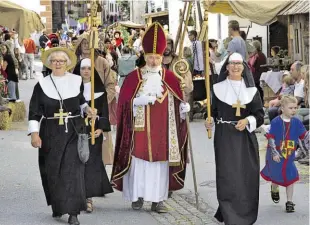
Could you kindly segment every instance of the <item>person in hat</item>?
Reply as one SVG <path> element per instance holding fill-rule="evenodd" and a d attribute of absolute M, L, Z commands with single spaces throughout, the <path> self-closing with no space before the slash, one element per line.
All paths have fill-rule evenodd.
<path fill-rule="evenodd" d="M 43 187 L 48 205 L 51 205 L 54 218 L 58 218 L 65 214 L 69 214 L 69 218 L 68 223 L 76 225 L 80 224 L 77 217 L 80 212 L 86 209 L 86 199 L 84 174 L 85 172 L 85 164 L 80 160 L 78 152 L 78 134 L 82 129 L 85 123 L 81 116 L 81 111 L 94 119 L 96 118 L 97 110 L 92 110 L 88 105 L 83 95 L 83 85 L 81 77 L 68 72 L 76 63 L 76 57 L 72 51 L 64 48 L 56 47 L 45 51 L 42 56 L 42 61 L 44 65 L 52 70 L 52 74 L 45 77 L 36 84 L 34 88 L 29 107 L 29 122 L 28 131 L 31 136 L 31 143 L 34 148 L 39 148 L 39 166 Z"/>
<path fill-rule="evenodd" d="M 98 114 L 99 118 L 95 123 L 95 145 L 92 145 L 89 138 L 90 155 L 86 165 L 85 172 L 86 195 L 87 199 L 87 207 L 86 212 L 91 213 L 93 210 L 93 204 L 92 197 L 102 197 L 106 194 L 114 192 L 113 190 L 106 172 L 105 167 L 102 160 L 102 154 L 103 132 L 110 132 L 111 128 L 109 120 L 109 112 L 107 100 L 107 94 L 104 86 L 97 72 L 94 79 L 95 87 L 94 93 L 95 102 L 95 106 L 98 110 Z M 80 72 L 81 76 L 83 80 L 84 88 L 83 94 L 86 100 L 90 105 L 91 97 L 91 61 L 89 58 L 81 59 Z M 87 124 L 86 132 L 89 133 L 91 132 L 90 119 L 88 119 Z"/>
<path fill-rule="evenodd" d="M 100 55 L 98 49 L 96 49 L 95 54 L 95 74 L 98 74 L 100 78 L 106 89 L 107 95 L 108 105 L 113 104 L 113 101 L 116 101 L 116 92 L 115 88 L 116 78 L 116 74 L 111 68 L 107 60 Z M 85 58 L 90 58 L 90 51 L 89 42 L 90 36 L 88 32 L 84 32 L 79 38 L 75 52 L 78 59 L 81 60 Z M 113 148 L 111 132 L 103 132 L 104 138 L 102 150 L 103 148 L 103 160 L 105 165 L 111 165 L 113 162 Z M 73 73 L 80 75 L 80 60 L 74 68 Z"/>
<path fill-rule="evenodd" d="M 254 224 L 257 219 L 259 200 L 260 170 L 258 142 L 254 131 L 264 123 L 264 112 L 259 92 L 255 86 L 254 80 L 249 68 L 242 55 L 238 53 L 232 53 L 224 64 L 218 78 L 218 83 L 213 85 L 212 114 L 214 121 L 204 123 L 207 129 L 212 129 L 215 123 L 214 146 L 215 152 L 217 195 L 219 206 L 215 216 L 218 221 L 227 224 L 249 225 Z"/>
<path fill-rule="evenodd" d="M 159 213 L 163 213 L 167 212 L 167 208 L 163 203 L 168 197 L 168 192 L 182 189 L 184 185 L 187 155 L 187 128 L 185 118 L 190 109 L 189 104 L 185 102 L 180 86 L 180 82 L 173 72 L 162 67 L 162 62 L 163 54 L 166 48 L 166 36 L 162 27 L 157 21 L 149 27 L 144 36 L 142 43 L 146 58 L 146 66 L 135 70 L 128 75 L 124 81 L 120 93 L 118 101 L 117 120 L 117 132 L 115 148 L 115 155 L 111 181 L 116 189 L 123 192 L 123 198 L 128 201 L 132 202 L 132 209 L 137 210 L 142 209 L 144 201 L 152 202 L 151 210 Z"/>
<path fill-rule="evenodd" d="M 53 38 L 52 40 L 51 38 L 51 47 L 46 46 L 45 50 L 44 48 L 45 51 L 51 48 L 59 47 L 59 40 L 57 38 Z M 48 68 L 44 65 L 43 65 L 42 69 L 42 73 L 44 77 L 45 77 L 51 74 L 52 72 L 52 70 Z"/>

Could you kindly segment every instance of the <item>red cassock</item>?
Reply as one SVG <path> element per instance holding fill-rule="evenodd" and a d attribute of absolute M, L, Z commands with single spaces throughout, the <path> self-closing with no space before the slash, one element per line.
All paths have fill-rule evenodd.
<path fill-rule="evenodd" d="M 145 106 L 145 129 L 142 131 L 135 131 L 134 127 L 133 104 L 133 100 L 139 90 L 142 83 L 141 71 L 138 69 L 129 74 L 123 83 L 118 102 L 117 119 L 118 117 L 114 162 L 111 181 L 114 187 L 118 190 L 123 191 L 123 176 L 129 171 L 132 156 L 150 162 L 169 161 L 169 140 L 168 135 L 169 123 L 168 119 L 169 115 L 168 108 L 168 91 L 172 94 L 174 99 L 175 119 L 179 148 L 181 159 L 180 165 L 176 166 L 174 165 L 169 167 L 169 190 L 178 190 L 184 187 L 184 182 L 186 170 L 187 150 L 187 128 L 186 121 L 181 119 L 179 110 L 180 104 L 183 100 L 183 97 L 179 81 L 171 71 L 163 69 L 163 75 L 164 93 L 162 98 L 157 100 L 154 105 Z"/>

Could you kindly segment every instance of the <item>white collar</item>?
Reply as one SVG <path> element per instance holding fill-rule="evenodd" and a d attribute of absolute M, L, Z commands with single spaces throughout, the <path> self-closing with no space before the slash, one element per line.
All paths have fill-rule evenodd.
<path fill-rule="evenodd" d="M 91 99 L 91 82 L 87 82 L 89 83 L 84 83 L 84 90 L 83 94 L 86 101 L 90 101 Z M 103 95 L 104 93 L 105 92 L 100 92 L 98 93 L 94 93 L 94 99 L 96 99 Z"/>
<path fill-rule="evenodd" d="M 57 91 L 58 90 L 63 100 L 78 96 L 80 92 L 80 88 L 82 83 L 82 79 L 81 76 L 76 75 L 69 73 L 67 73 L 63 76 L 58 76 L 50 75 L 45 77 L 39 81 L 39 83 L 42 89 L 46 96 L 49 96 L 47 97 L 57 100 L 61 100 Z M 57 88 L 57 90 L 56 89 L 52 81 L 52 78 Z"/>
<path fill-rule="evenodd" d="M 283 118 L 282 114 L 281 117 L 280 115 L 281 119 L 285 122 L 290 122 L 292 120 L 289 118 Z"/>
<path fill-rule="evenodd" d="M 236 103 L 238 99 L 238 93 L 240 102 L 244 105 L 249 103 L 252 101 L 254 97 L 257 92 L 257 88 L 255 87 L 246 87 L 246 86 L 243 80 L 239 81 L 228 80 L 228 78 L 227 77 L 224 81 L 217 83 L 213 85 L 214 92 L 216 96 L 220 101 L 224 102 L 229 105 L 232 105 Z"/>

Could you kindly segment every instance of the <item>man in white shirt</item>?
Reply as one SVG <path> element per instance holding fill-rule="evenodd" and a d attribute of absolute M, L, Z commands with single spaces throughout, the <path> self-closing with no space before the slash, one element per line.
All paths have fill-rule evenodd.
<path fill-rule="evenodd" d="M 133 45 L 133 48 L 136 54 L 140 55 L 141 51 L 143 50 L 142 45 L 142 39 L 144 35 L 145 31 L 144 29 L 140 29 L 139 34 L 139 36 L 135 41 Z"/>
<path fill-rule="evenodd" d="M 298 104 L 299 106 L 302 102 L 304 98 L 304 80 L 302 79 L 301 72 L 301 67 L 304 65 L 299 61 L 295 61 L 291 66 L 290 74 L 295 81 L 295 84 L 294 95 L 297 99 L 298 100 Z M 273 119 L 279 115 L 279 106 L 275 106 L 268 109 L 269 120 L 272 121 L 272 119 Z"/>
<path fill-rule="evenodd" d="M 194 30 L 190 31 L 188 36 L 189 38 L 192 43 L 192 47 L 194 60 L 194 66 L 192 75 L 194 76 L 197 75 L 203 75 L 204 67 L 203 54 L 203 50 L 201 41 L 198 41 L 197 38 L 198 33 Z"/>
<path fill-rule="evenodd" d="M 304 97 L 304 81 L 302 78 L 301 72 L 301 68 L 303 65 L 300 61 L 296 61 L 296 62 L 292 64 L 290 72 L 292 77 L 295 81 L 295 84 L 294 95 L 297 99 L 299 104 L 303 101 Z"/>

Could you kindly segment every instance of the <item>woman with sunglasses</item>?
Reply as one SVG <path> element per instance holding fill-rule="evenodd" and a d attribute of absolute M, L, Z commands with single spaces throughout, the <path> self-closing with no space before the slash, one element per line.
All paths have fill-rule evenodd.
<path fill-rule="evenodd" d="M 249 225 L 254 224 L 257 219 L 259 200 L 260 169 L 258 147 L 257 139 L 254 130 L 262 125 L 264 121 L 264 113 L 260 95 L 255 85 L 253 77 L 247 64 L 243 59 L 242 55 L 238 53 L 233 53 L 228 57 L 221 70 L 217 83 L 213 87 L 214 92 L 212 100 L 212 114 L 214 121 L 206 121 L 206 128 L 211 129 L 215 124 L 214 144 L 216 168 L 216 173 L 217 195 L 219 206 L 215 216 L 218 221 L 227 224 Z"/>
<path fill-rule="evenodd" d="M 98 116 L 95 122 L 95 145 L 91 145 L 90 139 L 89 142 L 90 154 L 89 159 L 85 167 L 85 185 L 87 201 L 87 207 L 86 212 L 91 213 L 93 210 L 93 204 L 92 197 L 102 197 L 106 194 L 114 192 L 109 181 L 102 158 L 102 154 L 103 132 L 110 132 L 111 128 L 109 120 L 109 112 L 107 98 L 107 93 L 103 83 L 100 78 L 98 73 L 95 73 L 94 83 L 95 83 L 94 95 L 95 101 L 95 106 L 98 110 Z M 84 88 L 83 94 L 86 100 L 90 105 L 91 95 L 91 61 L 89 58 L 81 59 L 80 66 L 80 74 L 83 80 Z M 86 122 L 87 126 L 86 130 L 89 134 L 91 131 L 90 120 L 88 118 Z"/>
<path fill-rule="evenodd" d="M 47 76 L 42 79 L 35 85 L 29 108 L 29 132 L 31 135 L 31 142 L 32 146 L 39 149 L 39 166 L 43 187 L 48 205 L 51 205 L 54 218 L 59 218 L 65 214 L 69 214 L 68 224 L 80 225 L 79 221 L 77 217 L 81 211 L 86 210 L 86 199 L 84 174 L 85 172 L 85 165 L 80 159 L 78 152 L 78 134 L 84 131 L 84 120 L 81 116 L 81 111 L 94 119 L 96 118 L 97 110 L 92 110 L 88 105 L 83 95 L 83 84 L 80 76 L 66 72 L 76 65 L 76 56 L 71 50 L 63 48 L 51 48 L 43 53 L 42 57 L 42 61 L 44 65 L 52 70 L 52 74 Z"/>

